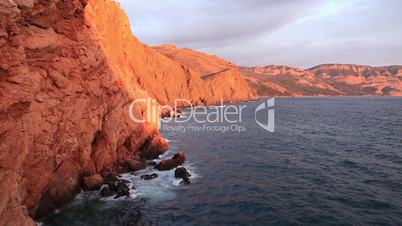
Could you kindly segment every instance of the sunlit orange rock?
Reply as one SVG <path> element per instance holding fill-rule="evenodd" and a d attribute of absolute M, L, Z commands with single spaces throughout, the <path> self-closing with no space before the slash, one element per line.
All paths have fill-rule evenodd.
<path fill-rule="evenodd" d="M 95 26 L 102 23 L 102 29 L 115 25 L 126 18 L 119 6 L 111 1 L 92 0 L 88 2 L 79 0 L 61 1 L 17 1 L 6 0 L 0 2 L 0 160 L 0 225 L 35 225 L 31 217 L 41 217 L 72 199 L 79 190 L 82 175 L 93 175 L 112 168 L 119 162 L 140 156 L 149 137 L 154 137 L 146 150 L 162 154 L 168 146 L 155 127 L 148 124 L 134 123 L 128 115 L 129 104 L 135 99 L 157 94 L 156 89 L 147 91 L 148 86 L 142 86 L 140 76 L 146 77 L 151 74 L 134 74 L 140 72 L 129 69 L 130 65 L 118 64 L 116 58 L 128 58 L 122 52 L 121 55 L 110 52 L 112 42 L 104 42 L 97 37 L 101 29 Z M 133 114 L 143 118 L 144 111 L 139 105 L 133 109 Z M 145 52 L 140 53 L 145 62 L 157 53 Z M 91 12 L 98 12 L 100 15 L 90 17 Z M 140 51 L 144 48 L 131 43 Z M 135 67 L 149 67 L 140 63 Z"/>
<path fill-rule="evenodd" d="M 236 65 L 219 57 L 186 48 L 178 48 L 173 45 L 169 44 L 167 45 L 157 46 L 153 47 L 156 51 L 177 62 L 184 66 L 189 73 L 198 80 L 203 88 L 202 93 L 202 102 L 205 104 L 214 104 L 218 103 L 222 100 L 225 102 L 238 101 L 242 101 L 254 99 L 254 94 L 252 93 L 246 80 Z"/>
<path fill-rule="evenodd" d="M 253 92 L 258 96 L 298 96 L 303 95 L 320 96 L 324 95 L 328 96 L 333 95 L 388 95 L 393 96 L 402 94 L 402 66 L 373 67 L 367 66 L 347 64 L 326 64 L 307 69 L 303 69 L 286 66 L 279 66 L 271 65 L 263 67 L 241 67 L 241 72 L 245 75 Z"/>

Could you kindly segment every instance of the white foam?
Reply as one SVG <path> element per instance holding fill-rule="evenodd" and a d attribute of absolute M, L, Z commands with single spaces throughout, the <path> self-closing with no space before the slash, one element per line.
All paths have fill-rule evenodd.
<path fill-rule="evenodd" d="M 186 185 L 181 184 L 182 179 L 176 179 L 174 175 L 175 169 L 167 171 L 158 171 L 151 166 L 150 166 L 145 169 L 134 173 L 126 173 L 121 175 L 120 178 L 130 181 L 130 197 L 137 197 L 141 196 L 160 201 L 160 199 L 164 201 L 174 199 L 177 193 L 177 190 L 186 189 Z M 193 181 L 199 177 L 195 172 L 195 168 L 189 162 L 183 165 L 191 175 L 190 180 Z M 151 174 L 154 173 L 158 174 L 158 177 L 150 180 L 146 180 L 140 179 L 141 175 L 147 174 Z M 165 153 L 166 156 L 171 156 L 171 153 Z M 155 161 L 158 162 L 162 160 L 162 158 Z M 135 188 L 132 189 L 133 184 Z"/>
<path fill-rule="evenodd" d="M 175 143 L 180 142 L 180 140 L 169 140 L 169 143 Z M 174 147 L 173 146 L 173 148 L 174 148 Z"/>
<path fill-rule="evenodd" d="M 180 118 L 185 118 L 183 119 L 188 118 L 188 112 L 183 112 L 180 114 Z"/>
<path fill-rule="evenodd" d="M 82 192 L 77 195 L 72 204 L 73 205 L 79 204 L 89 199 L 99 199 L 110 202 L 119 201 L 123 199 L 134 199 L 139 197 L 143 197 L 158 201 L 165 201 L 175 199 L 176 196 L 179 190 L 188 188 L 188 186 L 181 183 L 182 179 L 175 179 L 175 169 L 167 171 L 158 171 L 152 166 L 148 166 L 147 168 L 133 173 L 127 173 L 117 176 L 121 179 L 129 181 L 128 185 L 130 197 L 121 197 L 115 200 L 114 196 L 106 197 L 100 197 L 100 191 L 90 192 Z M 181 167 L 185 167 L 191 175 L 190 180 L 192 183 L 199 177 L 196 173 L 195 167 L 191 163 L 187 162 Z M 150 180 L 144 180 L 139 177 L 145 174 L 151 174 L 153 173 L 158 174 L 158 177 Z M 164 159 L 170 159 L 174 154 L 169 151 L 154 161 L 159 162 Z M 104 184 L 101 189 L 105 186 Z"/>

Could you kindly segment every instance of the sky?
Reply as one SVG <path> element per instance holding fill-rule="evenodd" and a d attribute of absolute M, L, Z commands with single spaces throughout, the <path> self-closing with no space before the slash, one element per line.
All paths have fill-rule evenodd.
<path fill-rule="evenodd" d="M 241 66 L 287 65 L 306 68 L 325 63 L 346 63 L 376 66 L 389 65 L 402 65 L 402 0 L 397 0 L 118 0 L 130 18 L 133 34 L 143 42 L 150 45 L 158 45 L 168 43 L 174 44 L 180 47 L 185 47 L 220 56 Z"/>

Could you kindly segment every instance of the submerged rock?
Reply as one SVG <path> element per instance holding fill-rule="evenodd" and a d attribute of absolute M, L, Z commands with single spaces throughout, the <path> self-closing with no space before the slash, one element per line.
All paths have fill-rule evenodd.
<path fill-rule="evenodd" d="M 158 177 L 158 174 L 154 173 L 150 174 L 146 174 L 141 176 L 140 178 L 145 180 L 149 180 L 154 179 Z"/>
<path fill-rule="evenodd" d="M 129 196 L 129 189 L 128 185 L 120 181 L 117 184 L 117 194 L 114 198 L 116 199 L 120 197 L 127 196 Z"/>
<path fill-rule="evenodd" d="M 110 172 L 106 172 L 102 174 L 104 182 L 107 185 L 101 189 L 100 193 L 103 197 L 107 197 L 111 196 L 116 195 L 114 198 L 116 199 L 123 196 L 129 196 L 129 188 L 128 184 L 131 182 L 125 179 L 119 179 L 116 174 Z"/>
<path fill-rule="evenodd" d="M 100 195 L 103 197 L 108 197 L 112 196 L 116 194 L 116 192 L 110 189 L 109 186 L 106 186 L 102 188 L 100 192 Z"/>
<path fill-rule="evenodd" d="M 120 181 L 126 184 L 129 184 L 131 182 L 128 180 L 124 179 L 120 179 Z"/>
<path fill-rule="evenodd" d="M 116 192 L 117 192 L 117 186 L 119 182 L 120 181 L 115 181 L 117 182 L 111 182 L 107 183 L 108 187 L 112 190 Z"/>
<path fill-rule="evenodd" d="M 191 177 L 191 174 L 185 169 L 187 168 L 181 167 L 180 167 L 176 169 L 175 172 L 175 178 L 186 178 Z"/>
<path fill-rule="evenodd" d="M 100 194 L 101 196 L 106 197 L 115 196 L 114 198 L 116 199 L 120 197 L 126 196 L 130 196 L 129 191 L 130 190 L 127 184 L 123 181 L 120 181 L 116 182 L 111 182 L 101 189 Z"/>
<path fill-rule="evenodd" d="M 190 184 L 190 182 L 189 178 L 183 178 L 183 180 L 179 183 L 182 184 Z"/>
<path fill-rule="evenodd" d="M 175 177 L 177 178 L 181 178 L 183 181 L 180 183 L 189 184 L 190 184 L 190 179 L 188 178 L 192 176 L 191 175 L 184 167 L 180 167 L 175 170 Z"/>
<path fill-rule="evenodd" d="M 160 171 L 165 171 L 173 169 L 178 166 L 177 162 L 176 161 L 172 159 L 167 159 L 169 160 L 163 160 L 155 166 L 156 169 Z"/>
<path fill-rule="evenodd" d="M 164 160 L 163 160 L 159 163 L 155 165 L 155 168 L 159 170 L 160 171 L 165 171 L 173 169 L 180 165 L 184 164 L 186 158 L 183 152 L 178 152 L 180 153 L 175 154 L 172 159 Z"/>

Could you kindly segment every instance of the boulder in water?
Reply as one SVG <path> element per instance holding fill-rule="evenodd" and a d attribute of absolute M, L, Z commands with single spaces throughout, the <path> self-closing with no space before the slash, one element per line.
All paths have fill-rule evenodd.
<path fill-rule="evenodd" d="M 159 163 L 155 165 L 155 168 L 159 170 L 160 171 L 165 171 L 170 170 L 177 167 L 178 166 L 184 164 L 186 158 L 183 152 L 179 152 L 174 155 L 172 159 L 164 160 L 163 160 Z"/>
<path fill-rule="evenodd" d="M 101 196 L 105 197 L 109 197 L 115 195 L 116 193 L 116 192 L 110 189 L 109 186 L 106 186 L 102 188 L 100 192 Z"/>
<path fill-rule="evenodd" d="M 117 184 L 117 189 L 116 193 L 118 194 L 114 197 L 116 199 L 120 197 L 127 196 L 131 195 L 129 193 L 129 189 L 128 185 L 120 181 Z"/>
<path fill-rule="evenodd" d="M 165 171 L 170 170 L 178 166 L 177 162 L 176 161 L 172 159 L 167 159 L 169 160 L 163 160 L 154 167 L 160 171 Z"/>
<path fill-rule="evenodd" d="M 125 179 L 120 179 L 120 182 L 122 182 L 126 184 L 129 184 L 131 182 Z"/>
<path fill-rule="evenodd" d="M 175 177 L 178 178 L 186 178 L 191 177 L 191 174 L 185 169 L 187 168 L 182 167 L 178 167 L 175 171 Z"/>
<path fill-rule="evenodd" d="M 176 161 L 177 165 L 181 165 L 184 164 L 184 163 L 186 159 L 184 152 L 178 152 L 180 153 L 176 153 L 173 157 L 172 159 Z"/>
<path fill-rule="evenodd" d="M 187 177 L 183 178 L 183 180 L 181 182 L 181 184 L 190 184 L 190 181 L 188 177 Z"/>
<path fill-rule="evenodd" d="M 183 181 L 180 183 L 190 184 L 190 179 L 188 178 L 192 176 L 191 175 L 184 167 L 180 167 L 175 170 L 175 177 L 177 178 L 181 178 Z"/>
<path fill-rule="evenodd" d="M 158 174 L 154 173 L 150 174 L 146 174 L 141 176 L 141 179 L 148 180 L 150 180 L 158 177 Z"/>

